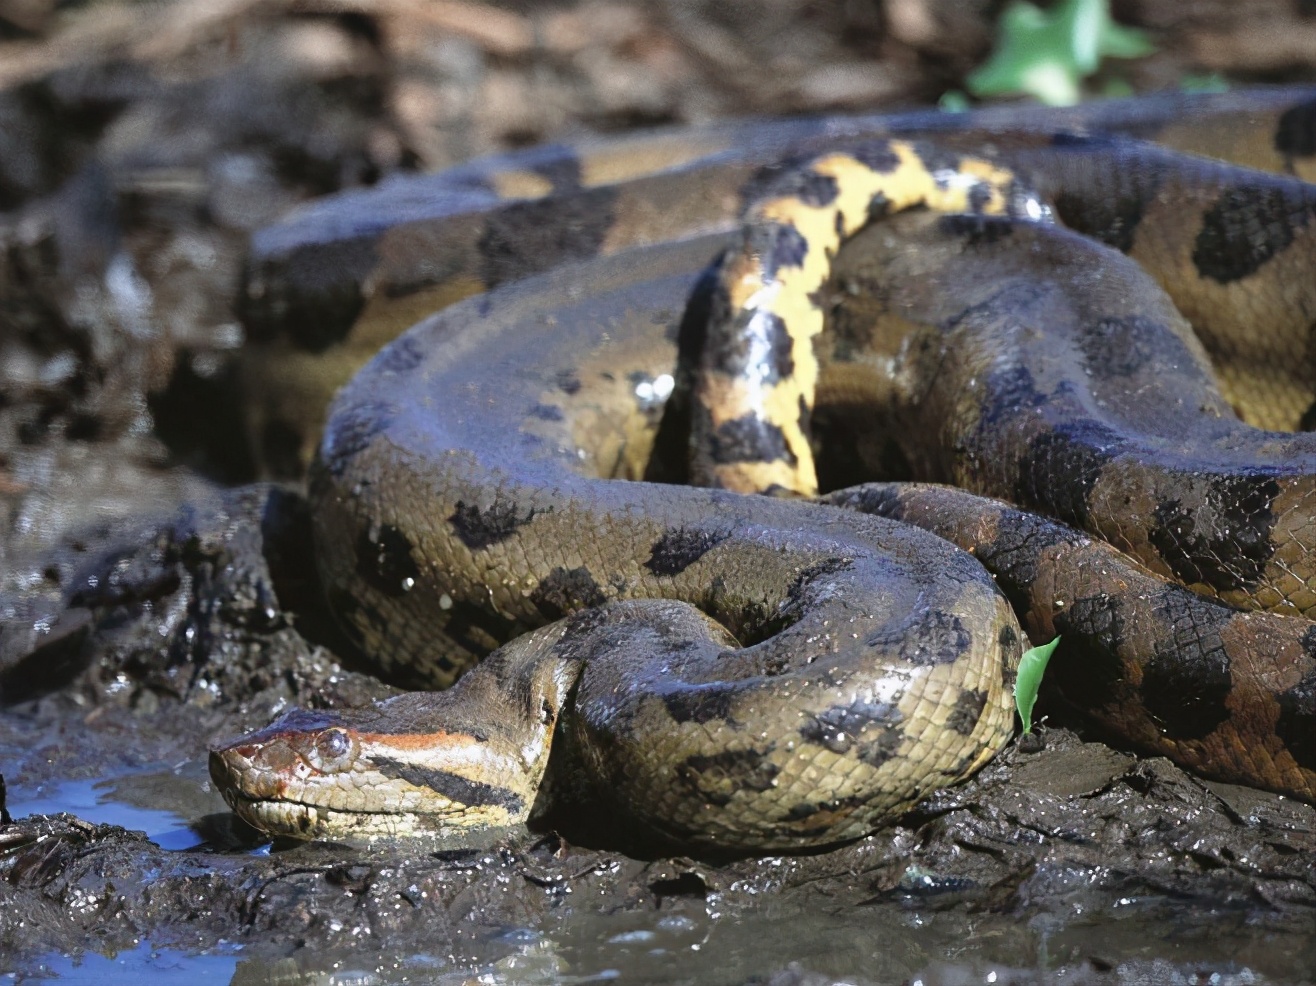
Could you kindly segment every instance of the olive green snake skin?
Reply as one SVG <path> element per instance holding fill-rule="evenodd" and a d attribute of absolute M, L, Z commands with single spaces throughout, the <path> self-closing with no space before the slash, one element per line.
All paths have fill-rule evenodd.
<path fill-rule="evenodd" d="M 410 313 L 512 279 L 497 290 L 444 308 L 384 348 L 335 399 L 310 481 L 319 567 L 334 612 L 384 674 L 421 686 L 448 685 L 471 661 L 505 645 L 445 693 L 412 692 L 369 710 L 293 714 L 212 754 L 212 775 L 237 813 L 263 830 L 304 838 L 471 832 L 521 823 L 554 801 L 593 805 L 666 842 L 716 851 L 795 850 L 861 836 L 984 764 L 1011 736 L 1013 672 L 1026 638 L 1065 637 L 1053 670 L 1064 694 L 1128 744 L 1168 755 L 1204 775 L 1316 798 L 1316 441 L 1297 429 L 1311 418 L 1314 190 L 1298 179 L 1312 147 L 1311 93 L 1262 92 L 1193 100 L 1150 100 L 1059 115 L 879 118 L 624 141 L 580 155 L 573 176 L 552 149 L 471 166 L 444 178 L 442 209 L 342 236 L 300 219 L 258 241 L 248 285 L 250 326 L 290 325 L 271 345 L 334 358 L 392 333 Z M 927 485 L 854 487 L 813 503 L 791 498 L 877 476 L 947 482 L 1016 506 Z M 1289 173 L 1276 177 L 1085 129 L 1119 130 Z M 694 478 L 709 485 L 787 494 L 769 497 L 682 485 L 692 429 Z M 278 415 L 313 402 L 314 381 L 257 425 L 268 439 Z"/>

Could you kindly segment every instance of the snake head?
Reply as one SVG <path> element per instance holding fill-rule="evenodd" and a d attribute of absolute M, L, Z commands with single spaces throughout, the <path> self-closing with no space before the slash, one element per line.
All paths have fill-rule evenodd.
<path fill-rule="evenodd" d="M 542 769 L 527 771 L 522 748 L 508 750 L 502 736 L 461 724 L 465 716 L 437 716 L 446 725 L 436 725 L 435 695 L 407 694 L 363 709 L 328 711 L 291 710 L 260 731 L 212 748 L 209 764 L 212 779 L 234 812 L 253 827 L 272 835 L 301 839 L 368 840 L 405 835 L 460 836 L 467 841 L 473 831 L 499 830 L 526 821 Z"/>

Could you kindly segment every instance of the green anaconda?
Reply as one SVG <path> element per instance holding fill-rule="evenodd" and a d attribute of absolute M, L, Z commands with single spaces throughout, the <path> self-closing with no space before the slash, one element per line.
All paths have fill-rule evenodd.
<path fill-rule="evenodd" d="M 552 149 L 471 167 L 433 185 L 434 212 L 405 226 L 384 215 L 353 225 L 351 201 L 319 214 L 336 232 L 298 220 L 258 241 L 249 290 L 253 326 L 284 319 L 302 346 L 323 349 L 344 336 L 377 337 L 404 314 L 507 279 L 517 282 L 442 309 L 385 347 L 335 399 L 310 479 L 319 566 L 334 612 L 385 674 L 423 686 L 446 686 L 475 659 L 507 643 L 445 693 L 415 692 L 366 710 L 292 714 L 212 754 L 212 775 L 237 813 L 268 832 L 306 837 L 459 831 L 521 822 L 553 796 L 597 803 L 674 843 L 728 850 L 802 848 L 864 835 L 931 790 L 973 773 L 1010 737 L 1010 686 L 1024 636 L 1065 635 L 1053 672 L 1069 698 L 1130 744 L 1169 755 L 1200 773 L 1316 800 L 1315 438 L 1251 427 L 1296 428 L 1311 417 L 1314 189 L 1297 178 L 1316 145 L 1313 93 L 1265 92 L 1189 100 L 1155 100 L 1056 114 L 889 117 L 737 131 L 744 144 L 653 139 L 597 151 L 595 172 Z M 792 498 L 878 474 L 952 483 L 1014 505 L 934 486 L 859 486 L 814 502 Z M 1131 132 L 1289 172 L 1269 176 L 1092 129 Z M 776 497 L 681 485 L 690 433 L 694 476 L 705 483 L 788 494 Z M 497 188 L 550 193 L 507 205 Z"/>

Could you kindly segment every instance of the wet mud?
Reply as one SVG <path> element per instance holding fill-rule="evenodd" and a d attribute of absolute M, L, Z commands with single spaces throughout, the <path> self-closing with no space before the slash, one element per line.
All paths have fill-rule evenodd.
<path fill-rule="evenodd" d="M 562 812 L 534 830 L 477 852 L 409 843 L 370 848 L 268 844 L 228 814 L 204 769 L 208 745 L 263 724 L 286 707 L 362 704 L 393 693 L 349 655 L 324 611 L 311 568 L 306 507 L 296 486 L 259 485 L 232 367 L 245 338 L 234 304 L 249 236 L 299 201 L 529 142 L 721 116 L 928 103 L 984 56 L 994 5 L 923 0 L 882 4 L 555 4 L 501 3 L 463 21 L 459 2 L 424 20 L 413 4 L 85 4 L 0 0 L 0 977 L 136 982 L 177 976 L 230 983 L 675 981 L 813 986 L 829 982 L 882 983 L 1298 983 L 1316 980 L 1316 809 L 1272 795 L 1193 779 L 1166 761 L 1112 749 L 1054 715 L 1039 753 L 1010 748 L 971 782 L 928 800 L 894 826 L 851 845 L 807 856 L 720 860 L 618 854 L 606 826 Z M 1184 5 L 1150 0 L 1122 6 L 1129 21 L 1160 32 L 1161 50 L 1117 79 L 1151 89 L 1203 68 L 1254 81 L 1309 79 L 1287 4 Z"/>

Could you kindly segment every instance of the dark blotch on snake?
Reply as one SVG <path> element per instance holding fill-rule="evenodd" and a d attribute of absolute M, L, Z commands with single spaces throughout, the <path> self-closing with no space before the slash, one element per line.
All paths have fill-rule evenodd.
<path fill-rule="evenodd" d="M 867 727 L 875 734 L 880 730 L 885 731 L 903 720 L 903 715 L 895 704 L 859 700 L 845 706 L 836 706 L 808 718 L 799 728 L 799 735 L 807 741 L 823 746 L 834 753 L 845 754 L 855 747 Z M 865 746 L 873 744 L 869 741 Z"/>
<path fill-rule="evenodd" d="M 809 250 L 808 241 L 798 229 L 790 223 L 770 222 L 758 222 L 749 227 L 746 236 L 745 250 L 749 255 L 759 257 L 762 265 L 762 276 L 765 281 L 774 279 L 782 268 L 800 268 Z"/>
<path fill-rule="evenodd" d="M 1230 717 L 1226 702 L 1233 685 L 1229 658 L 1219 632 L 1233 616 L 1229 611 L 1208 605 L 1185 591 L 1167 591 L 1156 608 L 1159 625 L 1173 629 L 1170 638 L 1156 641 L 1153 657 L 1144 666 L 1140 691 L 1146 708 L 1159 721 L 1164 732 L 1171 739 L 1200 739 L 1208 735 Z"/>
<path fill-rule="evenodd" d="M 363 530 L 358 538 L 355 550 L 356 556 L 356 571 L 367 584 L 381 593 L 395 597 L 406 594 L 419 576 L 419 571 L 412 557 L 412 544 L 402 531 L 394 526 L 385 524 L 380 526 L 375 537 L 371 537 L 369 531 Z"/>
<path fill-rule="evenodd" d="M 1225 190 L 1213 206 L 1205 212 L 1192 256 L 1199 274 L 1221 284 L 1228 284 L 1253 274 L 1265 263 L 1292 243 L 1295 231 L 1305 226 L 1311 217 L 1311 203 L 1304 202 L 1296 190 L 1259 182 L 1255 187 L 1236 187 Z"/>
<path fill-rule="evenodd" d="M 573 396 L 580 391 L 582 385 L 575 370 L 568 369 L 559 371 L 555 377 L 555 382 L 557 387 L 569 396 Z"/>
<path fill-rule="evenodd" d="M 1276 725 L 1276 732 L 1281 738 L 1299 766 L 1308 770 L 1316 770 L 1316 671 L 1307 675 L 1296 685 L 1280 694 L 1278 698 L 1280 711 Z M 1308 646 L 1306 640 L 1316 634 L 1315 627 L 1304 636 L 1304 647 Z"/>
<path fill-rule="evenodd" d="M 1063 647 L 1048 666 L 1047 677 L 1071 702 L 1093 710 L 1100 710 L 1116 701 L 1126 670 L 1118 651 L 1127 634 L 1122 601 L 1115 597 L 1103 594 L 1075 599 L 1052 614 L 1056 633 L 1062 637 Z"/>
<path fill-rule="evenodd" d="M 481 260 L 481 279 L 489 287 L 538 274 L 570 261 L 587 259 L 597 255 L 614 223 L 616 189 L 601 187 L 528 201 L 510 203 L 490 213 L 485 220 L 485 230 L 478 243 Z"/>
<path fill-rule="evenodd" d="M 846 152 L 851 157 L 876 173 L 883 174 L 889 174 L 894 172 L 899 168 L 901 160 L 887 140 L 863 144 Z"/>
<path fill-rule="evenodd" d="M 513 502 L 495 496 L 494 502 L 487 507 L 458 501 L 453 514 L 447 519 L 457 536 L 465 546 L 473 550 L 480 550 L 505 540 L 513 535 L 518 529 L 531 521 L 537 512 L 532 508 L 528 508 L 522 513 Z"/>
<path fill-rule="evenodd" d="M 795 369 L 793 354 L 794 341 L 781 317 L 772 311 L 743 309 L 729 315 L 732 322 L 728 331 L 717 333 L 715 339 L 710 341 L 705 359 L 708 367 L 734 377 L 742 376 L 750 368 L 749 354 L 762 348 L 758 343 L 766 343 L 767 359 L 754 368 L 762 374 L 762 382 L 771 385 L 791 376 Z M 719 292 L 717 307 L 724 312 L 728 309 L 724 292 Z"/>
<path fill-rule="evenodd" d="M 730 532 L 723 530 L 676 528 L 665 533 L 652 545 L 650 556 L 643 565 L 656 576 L 674 576 L 680 574 L 728 537 Z"/>
<path fill-rule="evenodd" d="M 725 422 L 716 429 L 711 437 L 710 450 L 712 460 L 719 464 L 743 462 L 759 462 L 784 461 L 793 466 L 797 461 L 794 453 L 790 451 L 781 428 L 748 412 L 742 417 Z"/>
<path fill-rule="evenodd" d="M 384 370 L 395 373 L 405 373 L 414 369 L 424 361 L 424 354 L 418 342 L 411 335 L 403 335 L 384 347 L 375 358 L 376 364 Z"/>
<path fill-rule="evenodd" d="M 796 199 L 808 207 L 824 207 L 832 204 L 839 194 L 838 183 L 833 176 L 820 174 L 811 170 L 802 169 L 787 172 L 773 184 L 772 193 L 779 197 Z"/>
<path fill-rule="evenodd" d="M 719 806 L 728 805 L 737 790 L 761 792 L 771 789 L 779 768 L 756 750 L 730 750 L 708 755 L 692 755 L 676 768 L 677 777 L 690 788 L 698 793 L 710 803 Z"/>
<path fill-rule="evenodd" d="M 1279 153 L 1287 158 L 1299 158 L 1311 156 L 1316 153 L 1316 100 L 1309 100 L 1287 110 L 1280 116 L 1274 138 L 1274 147 Z"/>
<path fill-rule="evenodd" d="M 578 610 L 600 606 L 607 601 L 607 597 L 586 567 L 581 566 L 570 570 L 560 567 L 555 568 L 543 578 L 529 596 L 530 600 L 547 620 L 553 621 Z"/>
<path fill-rule="evenodd" d="M 1191 373 L 1206 384 L 1205 376 L 1197 369 L 1197 364 L 1184 342 L 1169 326 L 1149 318 L 1135 315 L 1121 318 L 1111 317 L 1102 319 L 1079 334 L 1078 341 L 1084 356 L 1086 368 L 1097 380 L 1129 377 L 1141 371 L 1159 374 L 1172 370 L 1182 374 Z"/>
<path fill-rule="evenodd" d="M 1014 231 L 1014 224 L 1012 220 L 1002 217 L 989 217 L 978 215 L 953 214 L 941 217 L 938 221 L 939 230 L 949 236 L 959 239 L 970 247 L 988 246 L 1009 239 Z M 976 185 L 975 190 L 984 187 Z"/>
<path fill-rule="evenodd" d="M 694 722 L 700 724 L 716 721 L 732 724 L 730 713 L 735 692 L 727 685 L 710 685 L 688 686 L 663 694 L 662 699 L 669 714 L 676 723 Z"/>
<path fill-rule="evenodd" d="M 971 736 L 981 718 L 988 696 L 985 691 L 973 689 L 964 689 L 958 696 L 946 720 L 946 727 L 963 736 Z"/>
<path fill-rule="evenodd" d="M 1134 192 L 1126 192 L 1099 200 L 1093 197 L 1060 193 L 1055 200 L 1055 212 L 1065 224 L 1123 253 L 1132 250 L 1137 229 L 1142 220 L 1147 201 L 1143 196 Z"/>
<path fill-rule="evenodd" d="M 373 438 L 390 427 L 396 414 L 393 406 L 381 401 L 368 401 L 353 405 L 333 415 L 322 442 L 322 456 L 328 470 L 336 477 L 341 477 L 352 458 L 368 447 Z"/>
<path fill-rule="evenodd" d="M 531 409 L 529 413 L 531 417 L 541 420 L 551 422 L 559 422 L 564 420 L 564 413 L 562 409 L 554 405 L 549 405 L 541 403 L 537 403 Z"/>
<path fill-rule="evenodd" d="M 376 755 L 370 759 L 375 768 L 386 777 L 397 778 L 415 786 L 429 789 L 461 805 L 502 807 L 510 813 L 519 812 L 523 806 L 523 799 L 514 792 L 505 788 L 470 780 L 447 771 L 429 768 L 383 756 Z"/>
<path fill-rule="evenodd" d="M 1104 468 L 1124 450 L 1124 439 L 1101 422 L 1079 418 L 1033 438 L 1019 461 L 1013 499 L 1022 504 L 1052 515 L 1077 527 L 1086 527 L 1089 515 L 1088 496 Z"/>
<path fill-rule="evenodd" d="M 1277 482 L 1268 475 L 1214 475 L 1200 497 L 1198 509 L 1189 511 L 1180 500 L 1169 500 L 1156 505 L 1147 539 L 1179 580 L 1188 584 L 1204 583 L 1220 590 L 1248 590 L 1259 584 L 1265 576 L 1265 569 L 1273 553 L 1271 534 L 1275 518 L 1270 506 L 1280 491 Z"/>
<path fill-rule="evenodd" d="M 916 632 L 909 632 L 907 627 L 901 626 L 876 633 L 866 640 L 867 646 L 888 649 L 901 660 L 916 666 L 928 666 L 953 663 L 972 645 L 972 635 L 957 615 L 939 610 L 920 621 Z"/>

